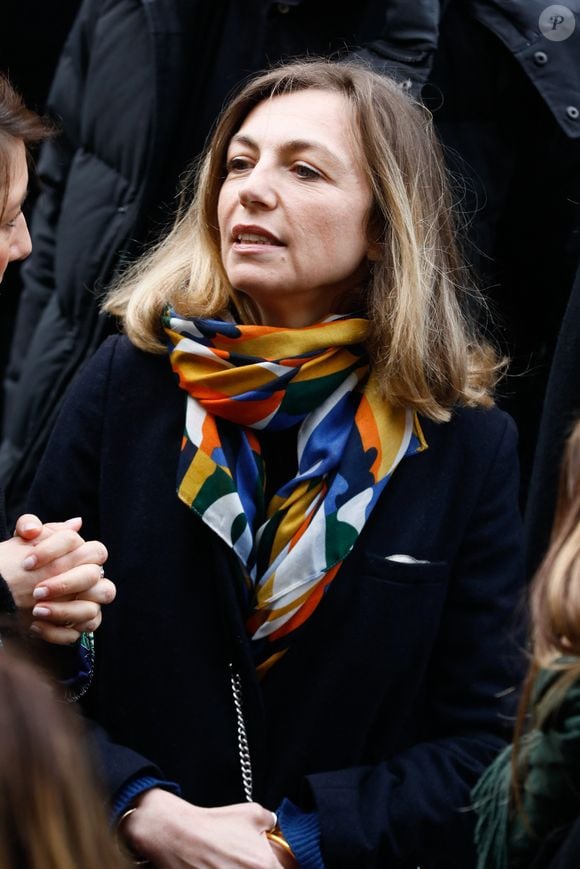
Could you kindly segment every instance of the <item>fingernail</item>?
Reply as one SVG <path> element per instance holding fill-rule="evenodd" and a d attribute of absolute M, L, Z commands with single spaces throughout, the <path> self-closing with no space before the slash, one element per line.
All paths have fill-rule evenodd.
<path fill-rule="evenodd" d="M 70 525 L 77 524 L 80 520 L 81 522 L 81 517 L 76 517 L 68 519 L 63 523 L 66 525 Z"/>
<path fill-rule="evenodd" d="M 45 617 L 50 616 L 50 610 L 46 607 L 37 605 L 33 609 L 31 614 L 35 617 Z"/>
<path fill-rule="evenodd" d="M 23 568 L 27 570 L 33 569 L 37 564 L 38 559 L 36 555 L 28 555 L 24 560 L 22 564 Z"/>
<path fill-rule="evenodd" d="M 39 626 L 34 623 L 30 625 L 29 629 L 29 633 L 37 636 L 41 634 L 41 630 Z"/>
<path fill-rule="evenodd" d="M 22 525 L 21 530 L 24 532 L 33 531 L 31 530 L 36 530 L 39 528 L 39 524 L 30 522 L 31 523 L 26 523 Z"/>
<path fill-rule="evenodd" d="M 46 587 L 38 587 L 33 590 L 32 597 L 37 600 L 45 599 L 49 596 L 50 592 Z"/>

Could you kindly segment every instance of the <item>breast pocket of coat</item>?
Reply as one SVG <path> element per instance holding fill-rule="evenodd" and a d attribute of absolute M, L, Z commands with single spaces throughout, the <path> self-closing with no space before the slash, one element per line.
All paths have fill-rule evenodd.
<path fill-rule="evenodd" d="M 423 559 L 414 561 L 394 560 L 366 551 L 348 577 L 349 594 L 344 601 L 344 616 L 333 641 L 343 650 L 348 648 L 348 661 L 343 674 L 349 701 L 363 708 L 371 695 L 378 709 L 384 701 L 391 710 L 394 703 L 400 709 L 412 709 L 422 691 L 434 649 L 441 635 L 448 589 L 449 565 L 442 561 L 424 563 Z M 340 660 L 341 650 L 329 652 Z M 399 726 L 393 718 L 392 727 L 396 730 Z M 393 734 L 390 724 L 387 729 Z"/>
<path fill-rule="evenodd" d="M 382 617 L 384 626 L 397 638 L 395 642 L 404 642 L 404 647 L 421 651 L 422 656 L 436 641 L 446 600 L 450 567 L 445 561 L 426 561 L 420 558 L 403 560 L 367 553 L 361 566 L 363 578 L 360 588 L 367 614 L 372 610 L 377 618 Z M 391 553 L 398 556 L 403 553 Z"/>
<path fill-rule="evenodd" d="M 407 553 L 394 552 L 386 555 L 382 555 L 371 553 L 365 555 L 363 568 L 365 575 L 377 581 L 412 588 L 418 585 L 445 585 L 449 575 L 449 566 L 447 562 L 438 560 L 433 561 L 424 559 Z"/>

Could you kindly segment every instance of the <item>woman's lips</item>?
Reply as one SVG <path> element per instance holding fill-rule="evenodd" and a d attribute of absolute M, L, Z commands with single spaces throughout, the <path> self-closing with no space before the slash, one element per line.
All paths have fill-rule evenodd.
<path fill-rule="evenodd" d="M 264 228 L 256 226 L 237 225 L 233 227 L 231 237 L 235 248 L 240 249 L 245 247 L 266 246 L 282 246 L 283 244 L 277 237 Z"/>

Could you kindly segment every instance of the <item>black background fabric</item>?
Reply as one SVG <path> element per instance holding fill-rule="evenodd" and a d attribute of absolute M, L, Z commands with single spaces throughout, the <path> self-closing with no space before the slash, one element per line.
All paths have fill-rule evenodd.
<path fill-rule="evenodd" d="M 47 95 L 64 41 L 80 5 L 80 0 L 59 0 L 55 3 L 47 3 L 41 0 L 3 0 L 1 16 L 3 21 L 0 30 L 0 71 L 8 75 L 13 85 L 24 95 L 26 104 L 40 114 L 44 113 Z M 9 354 L 21 289 L 20 264 L 15 263 L 7 270 L 0 288 L 0 377 L 3 378 Z M 38 190 L 33 174 L 26 206 L 27 215 L 31 213 Z M 3 410 L 3 390 L 0 394 L 0 417 Z"/>

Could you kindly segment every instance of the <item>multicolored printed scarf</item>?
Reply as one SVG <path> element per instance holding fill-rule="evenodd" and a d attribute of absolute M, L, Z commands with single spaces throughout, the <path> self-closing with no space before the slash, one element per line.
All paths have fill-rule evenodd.
<path fill-rule="evenodd" d="M 248 630 L 254 640 L 268 639 L 265 670 L 288 647 L 290 634 L 310 617 L 353 546 L 396 465 L 405 457 L 427 448 L 415 413 L 389 406 L 379 392 L 363 345 L 369 322 L 359 317 L 332 317 L 319 324 L 300 329 L 235 324 L 220 320 L 182 319 L 173 311 L 167 311 L 162 321 L 169 340 L 170 361 L 182 388 L 188 393 L 185 428 L 178 470 L 178 494 L 237 554 L 252 594 Z M 257 431 L 274 431 L 299 426 L 297 446 L 298 471 L 295 477 L 282 486 L 267 504 L 265 498 L 265 473 Z"/>

